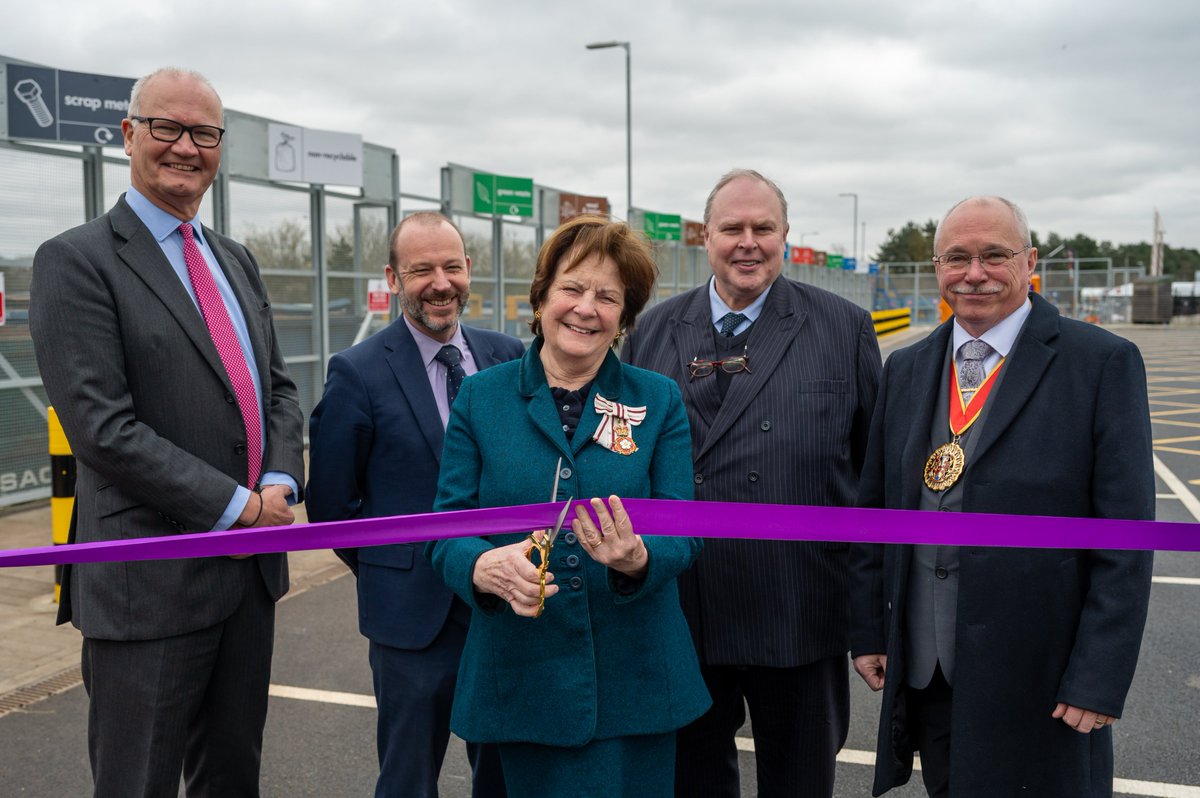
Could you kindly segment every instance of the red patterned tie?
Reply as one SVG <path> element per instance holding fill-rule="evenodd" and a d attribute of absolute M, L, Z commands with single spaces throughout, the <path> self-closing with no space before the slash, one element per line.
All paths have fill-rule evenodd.
<path fill-rule="evenodd" d="M 262 453 L 261 420 L 252 378 L 228 312 L 215 281 L 195 241 L 193 227 L 189 222 L 178 226 L 184 241 L 183 253 L 189 277 L 195 292 L 201 312 L 222 362 L 234 388 L 242 415 L 247 436 L 248 486 L 252 488 L 260 476 Z"/>

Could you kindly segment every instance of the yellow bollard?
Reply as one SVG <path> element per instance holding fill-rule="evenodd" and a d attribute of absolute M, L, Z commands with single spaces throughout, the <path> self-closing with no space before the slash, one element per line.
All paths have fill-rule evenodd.
<path fill-rule="evenodd" d="M 52 541 L 54 545 L 67 544 L 73 506 L 76 481 L 76 461 L 54 408 L 50 407 L 48 414 L 49 453 L 51 462 L 52 486 L 51 508 L 52 516 Z M 56 603 L 60 601 L 62 570 L 62 565 L 55 565 L 55 586 L 54 599 Z"/>

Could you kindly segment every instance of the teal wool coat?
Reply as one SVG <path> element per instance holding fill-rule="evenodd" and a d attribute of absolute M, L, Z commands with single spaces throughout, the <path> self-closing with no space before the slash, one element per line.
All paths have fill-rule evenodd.
<path fill-rule="evenodd" d="M 672 732 L 699 716 L 710 704 L 677 594 L 676 575 L 691 565 L 703 545 L 700 539 L 684 537 L 644 537 L 650 562 L 645 580 L 633 586 L 591 558 L 567 521 L 552 550 L 550 569 L 560 590 L 547 600 L 541 618 L 519 617 L 498 597 L 476 593 L 471 580 L 475 562 L 485 550 L 523 540 L 524 534 L 507 534 L 430 542 L 426 553 L 438 575 L 474 609 L 458 679 L 450 727 L 464 740 L 482 742 L 525 742 L 564 747 L 581 746 L 598 739 Z M 557 458 L 563 458 L 557 499 L 617 496 L 643 498 L 692 499 L 691 436 L 679 388 L 661 375 L 624 365 L 609 352 L 594 381 L 572 441 L 566 437 L 539 358 L 540 341 L 521 358 L 466 378 L 454 404 L 446 433 L 435 511 L 536 503 L 549 499 Z M 631 431 L 638 450 L 628 457 L 606 449 L 590 439 L 601 419 L 592 406 L 595 394 L 630 407 L 646 406 L 646 418 Z"/>

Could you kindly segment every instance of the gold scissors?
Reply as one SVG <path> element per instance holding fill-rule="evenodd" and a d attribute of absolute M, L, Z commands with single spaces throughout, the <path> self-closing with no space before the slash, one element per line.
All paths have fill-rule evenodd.
<path fill-rule="evenodd" d="M 544 609 L 546 581 L 546 575 L 550 558 L 550 554 L 556 538 L 564 523 L 573 500 L 573 496 L 567 499 L 553 528 L 530 533 L 528 540 L 530 544 L 526 554 L 530 562 L 538 567 L 540 587 L 539 604 L 534 616 L 539 618 Z M 556 466 L 553 486 L 550 501 L 556 501 L 562 460 L 561 456 Z M 540 562 L 534 563 L 534 551 L 538 552 Z"/>

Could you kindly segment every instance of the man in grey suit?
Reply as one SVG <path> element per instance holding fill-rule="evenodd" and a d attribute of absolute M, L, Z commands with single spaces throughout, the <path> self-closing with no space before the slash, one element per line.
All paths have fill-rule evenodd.
<path fill-rule="evenodd" d="M 197 73 L 164 68 L 136 82 L 123 128 L 126 153 L 131 157 L 131 187 L 107 214 L 43 243 L 35 255 L 29 320 L 41 376 L 79 462 L 72 539 L 81 542 L 291 523 L 303 472 L 302 415 L 273 330 L 271 307 L 252 255 L 241 245 L 200 225 L 199 206 L 218 169 L 223 135 L 221 100 L 208 82 Z M 284 555 L 78 565 L 65 573 L 59 623 L 69 620 L 83 632 L 82 672 L 89 699 L 89 750 L 96 796 L 176 796 L 182 771 L 189 795 L 256 796 L 274 630 L 274 603 L 289 586 Z"/>
<path fill-rule="evenodd" d="M 780 277 L 788 227 L 785 197 L 773 182 L 752 170 L 737 170 L 724 175 L 707 198 L 703 237 L 714 277 L 705 285 L 659 304 L 644 315 L 623 351 L 626 361 L 674 377 L 682 391 L 691 426 L 696 500 L 846 506 L 854 503 L 882 362 L 869 313 L 826 291 Z M 740 796 L 735 734 L 750 707 L 755 744 L 758 789 L 761 796 L 832 795 L 836 754 L 845 740 L 849 717 L 847 551 L 845 544 L 709 539 L 695 567 L 680 577 L 680 594 L 714 706 L 704 715 L 677 734 L 676 795 L 687 796 Z"/>
<path fill-rule="evenodd" d="M 381 332 L 331 358 L 323 397 L 310 421 L 310 479 L 306 496 L 309 520 L 327 521 L 431 512 L 436 494 L 444 430 L 459 382 L 468 374 L 520 356 L 525 348 L 518 339 L 502 333 L 464 327 L 458 322 L 470 295 L 470 263 L 460 231 L 449 219 L 435 212 L 420 212 L 405 218 L 392 232 L 386 274 L 390 290 L 398 296 L 403 315 Z M 369 654 L 378 709 L 376 742 L 380 768 L 376 797 L 437 798 L 437 784 L 450 733 L 450 716 L 459 663 L 472 611 L 437 576 L 417 544 L 394 545 L 337 551 L 357 575 L 360 632 L 370 640 Z M 496 747 L 466 745 L 473 772 L 473 795 L 477 798 L 502 798 L 506 792 Z"/>

